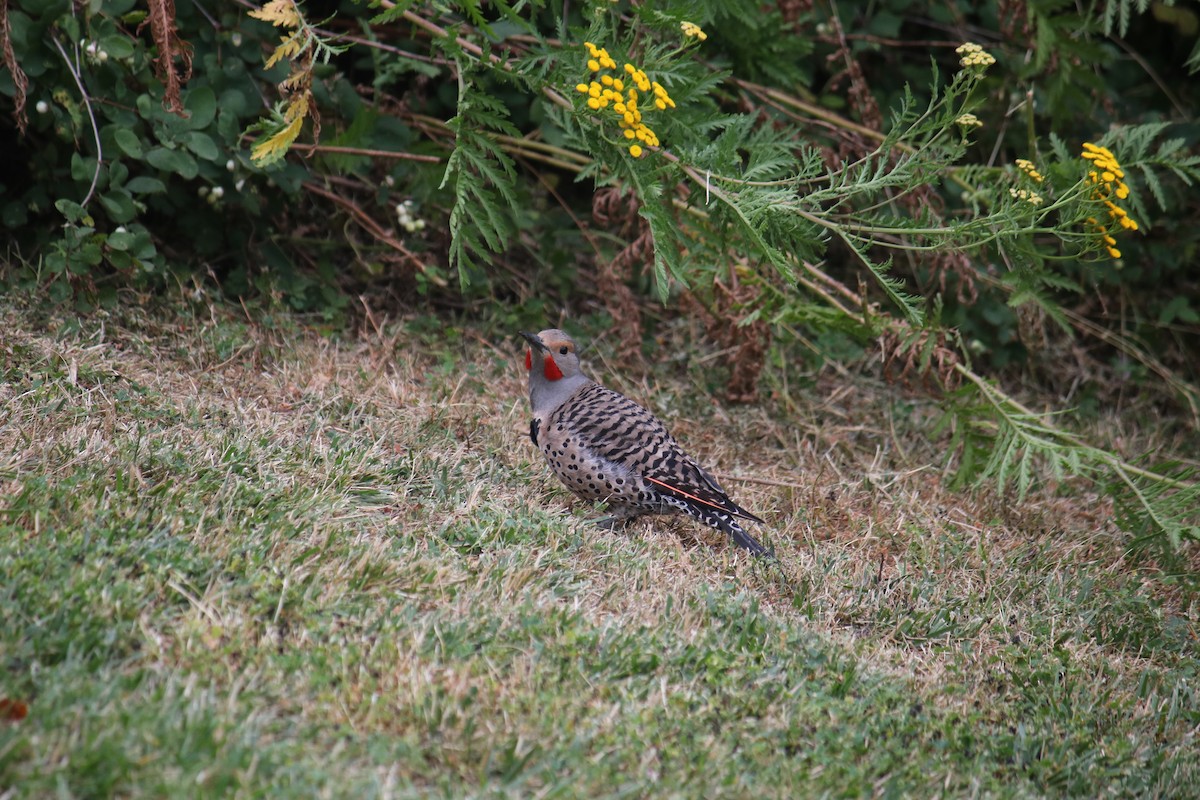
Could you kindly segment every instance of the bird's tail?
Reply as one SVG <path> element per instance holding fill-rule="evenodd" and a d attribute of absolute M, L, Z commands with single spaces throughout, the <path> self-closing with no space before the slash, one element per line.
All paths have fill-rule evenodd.
<path fill-rule="evenodd" d="M 721 527 L 729 534 L 737 545 L 747 550 L 755 557 L 765 557 L 771 559 L 775 559 L 774 549 L 769 549 L 744 530 L 738 522 L 732 517 L 723 518 Z"/>

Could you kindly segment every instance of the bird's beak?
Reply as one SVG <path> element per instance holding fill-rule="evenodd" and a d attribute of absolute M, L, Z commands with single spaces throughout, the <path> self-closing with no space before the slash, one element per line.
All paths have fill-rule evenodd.
<path fill-rule="evenodd" d="M 520 335 L 530 343 L 534 349 L 541 353 L 547 352 L 548 348 L 536 334 L 524 331 L 519 331 Z"/>

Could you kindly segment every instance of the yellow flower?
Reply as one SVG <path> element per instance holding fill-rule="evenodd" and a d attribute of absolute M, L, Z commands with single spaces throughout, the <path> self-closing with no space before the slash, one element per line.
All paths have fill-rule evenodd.
<path fill-rule="evenodd" d="M 651 81 L 645 72 L 631 63 L 625 63 L 621 68 L 633 85 L 627 87 L 624 80 L 608 73 L 617 71 L 618 66 L 605 49 L 586 41 L 584 45 L 590 57 L 585 62 L 590 72 L 595 73 L 593 81 L 576 84 L 576 90 L 587 96 L 586 105 L 593 111 L 611 110 L 625 140 L 635 142 L 629 146 L 631 155 L 641 157 L 645 152 L 644 147 L 659 147 L 660 141 L 656 134 L 644 121 L 639 105 L 643 94 L 653 93 L 650 98 L 656 111 L 665 111 L 676 106 L 666 89 L 656 81 Z M 702 41 L 706 37 L 696 25 L 694 36 Z M 606 115 L 600 119 L 600 124 L 613 118 Z"/>
<path fill-rule="evenodd" d="M 955 52 L 963 57 L 960 60 L 960 64 L 963 68 L 977 66 L 986 68 L 986 67 L 996 63 L 996 59 L 979 45 L 974 43 L 968 42 L 958 47 Z"/>
<path fill-rule="evenodd" d="M 1009 188 L 1009 192 L 1012 197 L 1028 202 L 1032 206 L 1037 207 L 1043 202 L 1043 198 L 1037 194 L 1024 189 Z"/>
<path fill-rule="evenodd" d="M 1108 148 L 1085 141 L 1081 157 L 1090 162 L 1096 169 L 1089 170 L 1086 178 L 1093 186 L 1091 198 L 1102 202 L 1107 211 L 1108 219 L 1104 225 L 1091 216 L 1086 221 L 1099 234 L 1102 245 L 1111 258 L 1120 259 L 1121 253 L 1115 246 L 1115 240 L 1108 231 L 1113 224 L 1122 230 L 1135 231 L 1139 229 L 1138 223 L 1129 215 L 1127 210 L 1113 202 L 1112 198 L 1123 201 L 1129 196 L 1130 190 L 1123 180 L 1125 174 L 1115 156 Z"/>
<path fill-rule="evenodd" d="M 1016 159 L 1016 166 L 1024 172 L 1035 181 L 1039 183 L 1043 182 L 1044 178 L 1037 170 L 1033 162 L 1026 159 Z"/>
<path fill-rule="evenodd" d="M 965 128 L 982 127 L 983 123 L 972 113 L 964 113 L 954 120 L 957 124 Z"/>
<path fill-rule="evenodd" d="M 689 38 L 695 38 L 700 41 L 704 41 L 708 38 L 706 33 L 696 24 L 685 21 L 681 23 L 681 29 L 684 35 Z"/>

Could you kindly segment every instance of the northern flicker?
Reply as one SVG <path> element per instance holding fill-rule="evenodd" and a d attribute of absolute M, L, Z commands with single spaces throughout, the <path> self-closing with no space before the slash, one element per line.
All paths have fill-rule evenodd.
<path fill-rule="evenodd" d="M 732 501 L 714 478 L 679 446 L 660 420 L 643 407 L 620 394 L 597 384 L 582 373 L 573 340 L 561 330 L 551 329 L 536 334 L 520 332 L 530 345 L 525 357 L 532 414 L 530 437 L 546 458 L 553 472 L 575 495 L 589 502 L 606 501 L 613 521 L 624 522 L 645 514 L 683 514 L 731 535 L 735 543 L 759 557 L 771 552 L 743 529 L 740 519 L 764 522 Z"/>

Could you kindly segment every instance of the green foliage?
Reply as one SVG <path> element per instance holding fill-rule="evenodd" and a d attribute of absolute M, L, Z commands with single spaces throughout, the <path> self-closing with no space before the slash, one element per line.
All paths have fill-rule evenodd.
<path fill-rule="evenodd" d="M 230 293 L 279 292 L 294 306 L 334 309 L 344 304 L 341 282 L 351 271 L 331 276 L 345 246 L 314 248 L 302 238 L 264 234 L 276 220 L 328 225 L 328 215 L 298 203 L 314 174 L 313 163 L 296 160 L 268 172 L 252 163 L 244 131 L 275 132 L 260 121 L 263 99 L 275 93 L 274 81 L 287 77 L 282 65 L 263 73 L 263 42 L 278 42 L 273 26 L 252 19 L 236 6 L 214 9 L 215 18 L 196 6 L 178 5 L 174 21 L 191 54 L 192 76 L 179 93 L 180 112 L 174 112 L 155 71 L 156 46 L 140 23 L 147 17 L 127 1 L 80 6 L 74 14 L 67 5 L 15 1 L 7 5 L 14 59 L 28 78 L 25 134 L 13 127 L 16 84 L 10 70 L 0 70 L 0 138 L 9 149 L 0 172 L 0 217 L 10 234 L 5 283 L 39 289 L 58 303 L 73 300 L 81 309 L 112 301 L 121 286 L 162 290 L 191 273 L 216 277 Z M 364 113 L 348 78 L 328 72 L 315 92 L 327 116 L 327 131 L 360 119 L 360 144 L 364 149 L 394 147 L 393 129 Z M 345 51 L 312 33 L 314 70 Z"/>
<path fill-rule="evenodd" d="M 456 136 L 455 147 L 448 161 L 442 186 L 453 183 L 454 202 L 449 221 L 451 237 L 449 256 L 450 266 L 457 269 L 464 289 L 469 283 L 470 270 L 478 269 L 475 256 L 501 252 L 507 244 L 509 235 L 514 228 L 513 214 L 519 206 L 515 179 L 516 175 L 513 160 L 497 143 L 491 134 L 500 133 L 515 137 L 521 134 L 508 120 L 508 110 L 491 95 L 476 88 L 468 72 L 463 72 L 458 101 L 458 114 L 447 123 Z"/>
<path fill-rule="evenodd" d="M 1113 499 L 1119 524 L 1142 541 L 1178 549 L 1185 540 L 1200 540 L 1200 485 L 1196 470 L 1173 462 L 1140 467 L 1108 451 L 1088 445 L 1056 426 L 1046 415 L 1034 413 L 992 385 L 972 375 L 973 385 L 956 398 L 948 419 L 953 421 L 955 450 L 962 455 L 957 474 L 958 480 L 991 481 L 1000 492 L 1013 485 L 1020 503 L 1038 482 L 1048 479 L 1058 483 L 1070 476 L 1086 476 L 1101 484 Z"/>
<path fill-rule="evenodd" d="M 178 229 L 205 229 L 207 236 L 186 244 L 198 257 L 215 257 L 219 246 L 207 232 L 221 229 L 222 206 L 237 202 L 233 188 L 242 165 L 229 156 L 227 144 L 235 139 L 252 111 L 253 84 L 243 71 L 211 71 L 182 92 L 182 114 L 165 111 L 163 89 L 153 73 L 153 51 L 145 40 L 131 36 L 128 18 L 132 3 L 107 4 L 100 12 L 86 5 L 78 18 L 58 4 L 9 3 L 15 58 L 30 77 L 28 133 L 12 142 L 19 156 L 6 159 L 0 213 L 21 250 L 42 252 L 37 280 L 60 299 L 70 296 L 74 286 L 95 286 L 107 275 L 118 274 L 136 283 L 160 283 L 167 275 L 167 249 L 161 245 Z M 228 36 L 209 29 L 201 38 L 200 60 L 220 36 L 227 58 L 250 57 L 254 44 L 232 47 Z M 195 202 L 199 187 L 217 191 L 206 204 Z M 232 197 L 224 204 L 216 202 L 226 190 Z M 11 81 L 0 89 L 11 95 Z"/>

